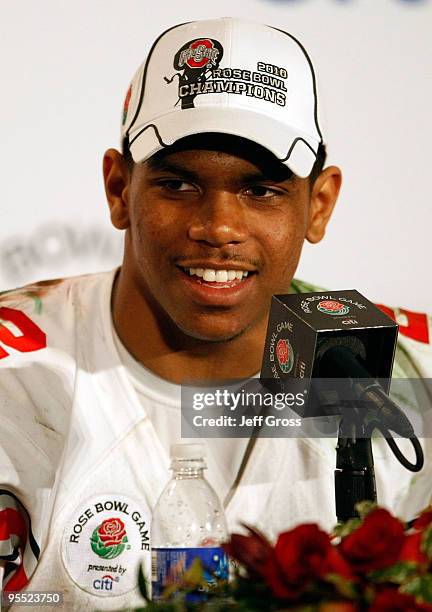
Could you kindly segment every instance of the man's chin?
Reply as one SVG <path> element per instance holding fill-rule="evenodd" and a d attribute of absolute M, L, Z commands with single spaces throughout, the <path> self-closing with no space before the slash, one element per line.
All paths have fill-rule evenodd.
<path fill-rule="evenodd" d="M 214 327 L 198 328 L 194 328 L 190 326 L 184 326 L 178 325 L 179 328 L 184 335 L 192 339 L 213 344 L 217 344 L 230 342 L 242 336 L 250 326 L 239 329 L 222 329 Z"/>
<path fill-rule="evenodd" d="M 220 322 L 212 325 L 207 322 L 202 325 L 196 324 L 199 322 L 195 320 L 195 325 L 183 324 L 178 321 L 176 323 L 179 330 L 187 337 L 202 342 L 206 342 L 214 344 L 218 344 L 226 342 L 231 342 L 237 338 L 241 337 L 244 333 L 250 329 L 250 325 L 235 326 L 227 325 L 221 325 Z"/>

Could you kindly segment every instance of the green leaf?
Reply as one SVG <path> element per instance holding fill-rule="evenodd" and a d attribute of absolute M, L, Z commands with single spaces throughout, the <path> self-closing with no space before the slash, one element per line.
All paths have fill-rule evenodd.
<path fill-rule="evenodd" d="M 347 522 L 338 524 L 334 527 L 333 531 L 333 535 L 337 537 L 343 538 L 345 537 L 354 531 L 360 526 L 362 522 L 360 518 L 351 518 Z"/>
<path fill-rule="evenodd" d="M 333 535 L 337 537 L 343 538 L 350 534 L 357 529 L 362 523 L 365 517 L 373 510 L 377 507 L 377 503 L 370 501 L 366 500 L 356 504 L 355 508 L 359 515 L 359 517 L 355 517 L 343 523 L 340 523 L 335 526 L 333 530 Z"/>
<path fill-rule="evenodd" d="M 430 525 L 422 532 L 421 543 L 421 549 L 425 554 L 429 560 L 432 560 L 432 525 Z"/>
<path fill-rule="evenodd" d="M 400 590 L 405 593 L 410 594 L 419 599 L 427 603 L 432 603 L 432 575 L 428 574 L 424 574 L 426 575 L 417 576 L 401 587 Z"/>
<path fill-rule="evenodd" d="M 147 602 L 150 602 L 150 598 L 148 592 L 147 586 L 147 582 L 141 565 L 140 564 L 138 575 L 138 582 L 140 593 Z"/>
<path fill-rule="evenodd" d="M 361 520 L 365 520 L 364 519 L 370 512 L 376 508 L 377 508 L 377 503 L 369 500 L 364 500 L 366 501 L 358 502 L 355 506 L 355 508 L 358 513 Z"/>
<path fill-rule="evenodd" d="M 357 591 L 356 586 L 353 582 L 348 580 L 337 574 L 326 574 L 325 580 L 330 583 L 336 587 L 338 593 L 344 597 L 350 599 L 355 599 L 357 596 Z"/>
<path fill-rule="evenodd" d="M 380 570 L 376 570 L 367 574 L 370 580 L 377 583 L 390 582 L 396 584 L 403 584 L 417 572 L 418 566 L 415 562 L 407 561 L 399 562 L 387 568 Z"/>

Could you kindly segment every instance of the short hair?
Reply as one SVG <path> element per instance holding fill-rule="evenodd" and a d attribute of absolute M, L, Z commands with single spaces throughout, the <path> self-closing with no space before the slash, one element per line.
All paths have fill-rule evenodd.
<path fill-rule="evenodd" d="M 245 158 L 264 167 L 268 171 L 270 176 L 274 176 L 281 181 L 286 180 L 293 175 L 292 171 L 269 151 L 260 145 L 247 139 L 232 135 L 220 133 L 207 133 L 188 136 L 177 141 L 172 145 L 155 153 L 150 159 L 160 157 L 181 151 L 193 149 L 216 150 L 240 154 Z M 313 184 L 323 169 L 327 156 L 325 144 L 320 143 L 317 150 L 316 159 L 309 176 L 310 183 Z M 130 170 L 133 168 L 134 162 L 126 137 L 122 143 L 122 154 Z"/>
<path fill-rule="evenodd" d="M 327 152 L 326 147 L 324 143 L 320 143 L 317 150 L 316 159 L 312 168 L 309 178 L 311 184 L 314 184 L 317 178 L 322 171 L 324 167 L 327 157 Z"/>

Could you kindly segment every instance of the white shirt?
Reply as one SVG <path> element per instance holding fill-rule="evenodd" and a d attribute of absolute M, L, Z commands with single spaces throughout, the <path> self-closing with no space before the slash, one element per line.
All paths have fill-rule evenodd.
<path fill-rule="evenodd" d="M 212 484 L 222 502 L 226 497 L 236 477 L 248 442 L 247 438 L 181 438 L 181 386 L 169 382 L 156 375 L 141 364 L 129 353 L 120 340 L 113 325 L 113 332 L 114 342 L 120 358 L 130 381 L 137 394 L 138 399 L 149 417 L 156 433 L 167 456 L 170 457 L 170 445 L 180 443 L 199 442 L 205 445 L 206 449 L 207 468 L 206 477 Z"/>
<path fill-rule="evenodd" d="M 0 296 L 0 487 L 0 515 L 5 536 L 0 542 L 0 556 L 9 550 L 16 551 L 16 560 L 6 566 L 3 589 L 28 588 L 35 591 L 62 590 L 67 610 L 99 609 L 113 610 L 140 604 L 136 583 L 137 566 L 143 562 L 146 574 L 150 573 L 149 553 L 151 510 L 170 476 L 167 447 L 178 439 L 178 387 L 162 381 L 139 366 L 138 374 L 127 355 L 120 356 L 113 333 L 110 302 L 114 272 L 61 280 L 53 284 L 29 286 Z M 335 465 L 335 441 L 331 439 L 262 439 L 257 441 L 239 486 L 225 508 L 229 530 L 238 531 L 242 522 L 252 524 L 272 537 L 301 522 L 315 521 L 328 530 L 335 524 L 333 473 Z M 425 444 L 426 468 L 416 477 L 399 466 L 382 440 L 373 446 L 380 502 L 403 517 L 411 518 L 431 500 L 431 451 L 428 439 Z M 222 498 L 236 472 L 246 440 L 230 445 L 231 459 L 223 460 L 227 442 L 216 440 L 210 445 L 208 479 Z M 401 337 L 401 352 L 395 368 L 409 372 L 408 364 L 427 376 L 432 345 Z M 118 525 L 119 542 L 104 546 L 104 525 L 114 525 Z M 10 513 L 21 522 L 20 535 L 9 519 Z"/>

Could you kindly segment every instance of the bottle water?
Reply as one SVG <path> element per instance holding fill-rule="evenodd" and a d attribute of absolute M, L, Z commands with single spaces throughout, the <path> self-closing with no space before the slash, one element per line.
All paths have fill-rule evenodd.
<path fill-rule="evenodd" d="M 224 580 L 228 579 L 228 562 L 226 554 L 221 547 L 221 543 L 227 540 L 227 529 L 223 509 L 215 492 L 204 477 L 205 461 L 204 448 L 202 444 L 176 444 L 170 448 L 172 478 L 165 487 L 153 511 L 152 528 L 152 596 L 154 601 L 160 599 L 166 585 L 180 581 L 183 574 L 191 565 L 194 559 L 199 557 L 202 563 L 206 582 L 210 585 L 215 582 L 215 577 Z M 205 597 L 205 593 L 188 595 L 187 601 L 202 601 Z"/>

